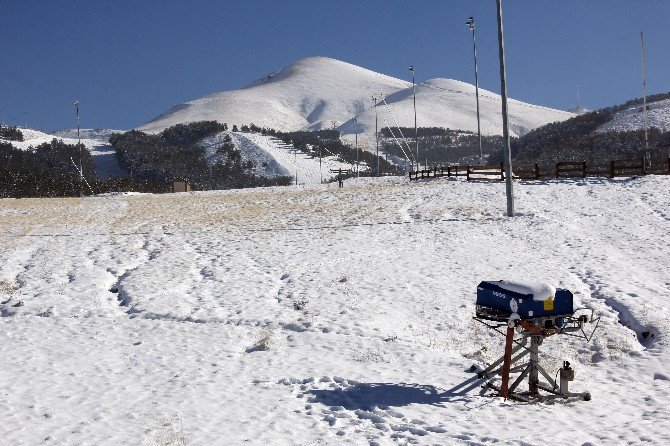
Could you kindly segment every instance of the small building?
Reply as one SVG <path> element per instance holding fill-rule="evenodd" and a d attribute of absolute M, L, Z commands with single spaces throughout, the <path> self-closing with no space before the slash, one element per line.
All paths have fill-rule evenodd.
<path fill-rule="evenodd" d="M 189 179 L 177 179 L 173 181 L 173 193 L 182 192 L 190 192 L 191 190 L 191 186 L 188 180 Z"/>

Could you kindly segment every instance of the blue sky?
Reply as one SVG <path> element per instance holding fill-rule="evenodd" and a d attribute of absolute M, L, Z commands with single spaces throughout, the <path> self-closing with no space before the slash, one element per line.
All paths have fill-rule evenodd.
<path fill-rule="evenodd" d="M 127 129 L 144 123 L 178 103 L 218 91 L 239 88 L 272 71 L 304 57 L 318 55 L 336 58 L 396 77 L 409 79 L 407 65 L 414 64 L 418 81 L 442 76 L 474 83 L 471 37 L 464 20 L 471 15 L 477 20 L 480 86 L 496 92 L 500 90 L 495 0 L 447 1 L 342 0 L 280 1 L 153 1 L 149 0 L 69 1 L 0 0 L 0 37 L 3 59 L 0 69 L 0 119 L 4 122 L 48 130 L 76 127 L 71 101 L 77 98 L 81 102 L 82 127 Z M 562 109 L 575 106 L 576 84 L 580 85 L 582 104 L 594 109 L 641 96 L 640 30 L 646 32 L 648 92 L 670 92 L 670 25 L 670 1 L 602 0 L 503 0 L 509 95 L 516 99 Z"/>

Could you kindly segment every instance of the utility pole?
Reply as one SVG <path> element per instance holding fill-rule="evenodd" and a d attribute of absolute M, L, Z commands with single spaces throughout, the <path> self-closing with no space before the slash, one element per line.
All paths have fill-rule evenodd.
<path fill-rule="evenodd" d="M 416 101 L 415 77 L 415 69 L 413 65 L 409 65 L 409 70 L 412 74 L 413 96 L 414 111 L 415 131 L 415 136 L 416 156 L 417 170 L 419 170 L 418 142 L 417 124 Z"/>
<path fill-rule="evenodd" d="M 478 131 L 478 135 L 480 158 L 480 165 L 483 165 L 483 159 L 482 142 L 480 124 L 480 111 L 478 91 L 478 70 L 477 61 L 476 42 L 475 33 L 476 23 L 473 17 L 469 17 L 466 22 L 472 32 L 474 61 L 475 75 L 476 99 L 477 125 Z"/>
<path fill-rule="evenodd" d="M 501 0 L 496 0 L 497 6 L 497 15 L 500 65 L 501 89 L 503 126 L 503 132 L 505 155 L 505 165 L 507 208 L 507 217 L 515 217 L 513 188 L 512 179 L 511 148 L 508 123 L 507 95 L 506 82 L 505 57 L 504 52 L 504 42 Z"/>
<path fill-rule="evenodd" d="M 580 98 L 579 84 L 577 84 L 577 110 L 579 110 L 581 109 Z"/>
<path fill-rule="evenodd" d="M 80 155 L 79 159 L 80 163 L 79 162 L 80 182 L 80 197 L 84 196 L 83 195 L 83 179 L 82 158 L 82 154 L 80 136 L 80 129 L 79 106 L 79 102 L 76 100 L 72 103 L 76 110 L 77 124 L 77 133 L 78 139 L 79 155 Z"/>
<path fill-rule="evenodd" d="M 378 117 L 377 102 L 377 98 L 378 97 L 374 96 L 372 98 L 374 102 L 375 114 L 375 128 L 376 148 L 377 170 L 377 177 L 381 176 L 380 175 L 379 151 L 378 134 Z"/>
<path fill-rule="evenodd" d="M 645 147 L 645 162 L 644 160 L 645 171 L 648 172 L 651 167 L 651 159 L 649 150 L 648 135 L 648 116 L 646 96 L 646 73 L 645 52 L 644 37 L 643 32 L 640 32 L 642 53 L 642 69 L 643 91 L 643 108 L 645 128 L 644 127 Z"/>
<path fill-rule="evenodd" d="M 357 140 L 358 133 L 357 122 L 357 118 L 353 117 L 353 121 L 355 128 L 355 145 L 357 158 L 356 159 L 356 164 L 357 178 L 360 178 L 359 157 L 359 152 Z"/>

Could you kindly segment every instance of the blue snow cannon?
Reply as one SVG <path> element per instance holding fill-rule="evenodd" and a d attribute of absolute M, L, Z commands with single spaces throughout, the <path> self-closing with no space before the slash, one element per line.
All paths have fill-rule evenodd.
<path fill-rule="evenodd" d="M 477 286 L 476 315 L 479 318 L 498 321 L 507 321 L 514 313 L 522 320 L 535 320 L 543 326 L 562 326 L 563 322 L 562 318 L 574 315 L 573 294 L 567 289 L 558 289 L 548 284 L 540 283 L 501 280 L 497 281 L 483 281 Z"/>

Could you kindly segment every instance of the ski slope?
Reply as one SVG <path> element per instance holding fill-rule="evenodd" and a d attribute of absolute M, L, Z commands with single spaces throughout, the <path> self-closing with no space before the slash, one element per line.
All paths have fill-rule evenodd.
<path fill-rule="evenodd" d="M 278 71 L 271 73 L 242 89 L 216 93 L 178 105 L 137 129 L 156 133 L 175 124 L 206 120 L 214 120 L 231 125 L 253 124 L 282 131 L 313 130 L 336 128 L 345 134 L 371 134 L 375 128 L 375 112 L 372 96 L 384 97 L 388 107 L 379 103 L 377 109 L 381 126 L 414 127 L 413 89 L 411 83 L 344 62 L 326 57 L 310 57 L 296 62 Z M 420 127 L 438 127 L 476 131 L 476 111 L 475 88 L 471 84 L 449 79 L 433 79 L 417 84 L 417 122 Z M 542 125 L 576 116 L 572 113 L 510 100 L 510 131 L 513 136 L 517 136 Z M 482 128 L 483 134 L 502 135 L 500 95 L 480 89 Z"/>
<path fill-rule="evenodd" d="M 0 394 L 0 445 L 230 444 L 287 445 L 421 445 L 670 444 L 669 298 L 670 177 L 515 183 L 518 217 L 505 218 L 504 184 L 441 180 L 408 183 L 405 178 L 349 180 L 341 190 L 334 184 L 159 195 L 112 195 L 86 198 L 0 200 Z M 576 306 L 592 307 L 602 319 L 593 341 L 549 338 L 542 347 L 542 364 L 552 375 L 567 359 L 577 374 L 571 389 L 591 391 L 593 401 L 532 405 L 504 401 L 475 386 L 467 390 L 471 365 L 482 366 L 499 355 L 503 340 L 473 321 L 476 285 L 485 279 L 538 280 L 574 291 Z"/>
<path fill-rule="evenodd" d="M 259 169 L 258 174 L 269 177 L 280 176 L 278 175 L 297 177 L 298 184 L 319 184 L 323 181 L 330 181 L 338 175 L 330 170 L 340 169 L 344 170 L 355 169 L 355 166 L 339 161 L 338 157 L 331 154 L 324 153 L 321 162 L 318 157 L 312 157 L 300 151 L 295 150 L 292 145 L 287 145 L 277 138 L 256 133 L 228 132 L 222 132 L 216 135 L 204 139 L 201 144 L 207 152 L 210 162 L 214 162 L 217 158 L 215 149 L 223 145 L 225 135 L 230 135 L 237 149 L 241 151 L 243 159 L 253 161 Z M 362 170 L 366 166 L 361 166 Z"/>
<path fill-rule="evenodd" d="M 476 93 L 474 85 L 451 79 L 431 79 L 416 85 L 416 113 L 419 127 L 439 127 L 477 132 L 476 109 Z M 339 128 L 346 134 L 352 134 L 356 131 L 374 134 L 376 112 L 381 125 L 385 127 L 414 127 L 414 92 L 411 88 L 386 96 L 376 107 L 371 107 L 355 117 L 357 121 L 349 120 Z M 552 122 L 565 120 L 576 115 L 572 113 L 526 103 L 509 98 L 508 105 L 510 128 L 510 135 L 518 137 L 533 129 Z M 502 135 L 502 101 L 500 95 L 480 88 L 479 92 L 480 108 L 480 122 L 482 135 Z"/>

